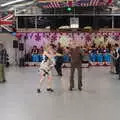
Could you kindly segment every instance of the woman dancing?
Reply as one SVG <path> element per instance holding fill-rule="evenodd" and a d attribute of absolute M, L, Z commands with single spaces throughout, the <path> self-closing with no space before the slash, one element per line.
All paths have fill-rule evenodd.
<path fill-rule="evenodd" d="M 40 74 L 40 88 L 37 89 L 37 92 L 40 93 L 41 91 L 41 89 L 40 89 L 46 78 L 47 78 L 47 89 L 46 90 L 51 92 L 55 92 L 54 91 L 52 88 L 52 68 L 53 68 L 55 64 L 54 55 L 54 51 L 52 47 L 52 46 L 47 47 L 49 46 L 47 46 L 43 54 L 43 61 L 41 62 L 39 70 Z"/>

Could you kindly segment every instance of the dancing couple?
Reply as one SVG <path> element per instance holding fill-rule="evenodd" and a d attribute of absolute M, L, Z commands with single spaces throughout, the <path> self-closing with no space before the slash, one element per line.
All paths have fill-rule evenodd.
<path fill-rule="evenodd" d="M 46 77 L 47 79 L 47 91 L 54 92 L 54 90 L 52 88 L 52 68 L 57 65 L 54 58 L 55 58 L 56 54 L 55 51 L 52 46 L 47 46 L 45 49 L 44 53 L 43 54 L 43 60 L 41 64 L 40 65 L 39 72 L 40 70 L 40 88 L 37 89 L 38 94 L 39 93 L 41 92 L 41 88 L 43 83 L 43 80 L 44 82 Z M 73 43 L 72 41 L 71 47 L 69 52 L 71 59 L 71 65 L 70 80 L 70 85 L 69 90 L 72 91 L 74 87 L 74 73 L 76 68 L 78 72 L 78 88 L 81 92 L 82 88 L 82 64 L 83 52 L 79 46 L 79 44 L 74 41 Z M 60 73 L 62 72 L 60 71 L 59 71 Z"/>
<path fill-rule="evenodd" d="M 44 50 L 43 57 L 43 59 L 40 65 L 39 71 L 40 73 L 40 88 L 37 89 L 37 92 L 40 93 L 41 92 L 41 88 L 45 80 L 46 78 L 47 80 L 47 89 L 46 90 L 51 92 L 55 92 L 54 91 L 52 88 L 52 69 L 55 65 L 55 61 L 54 56 L 55 58 L 55 52 L 52 46 L 50 45 L 48 46 L 46 46 Z"/>

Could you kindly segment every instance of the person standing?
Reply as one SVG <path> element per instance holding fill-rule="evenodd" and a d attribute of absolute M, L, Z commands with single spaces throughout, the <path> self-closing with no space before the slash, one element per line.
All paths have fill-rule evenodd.
<path fill-rule="evenodd" d="M 118 50 L 120 49 L 120 48 L 118 44 L 115 44 L 116 56 L 115 54 L 116 60 L 119 56 Z M 117 60 L 115 65 L 116 73 L 117 75 L 119 70 L 117 62 Z"/>
<path fill-rule="evenodd" d="M 62 48 L 60 43 L 58 43 L 58 47 L 56 51 L 56 61 L 55 68 L 59 76 L 62 76 L 62 71 L 63 57 L 63 48 Z"/>
<path fill-rule="evenodd" d="M 69 89 L 71 92 L 74 87 L 74 73 L 76 68 L 78 72 L 78 88 L 81 92 L 82 88 L 82 63 L 83 53 L 82 49 L 78 46 L 78 44 L 74 42 L 73 44 L 72 42 L 72 47 L 70 51 L 71 61 L 71 66 L 70 81 L 70 88 Z"/>
<path fill-rule="evenodd" d="M 4 66 L 6 63 L 7 58 L 6 60 L 7 57 L 7 53 L 6 49 L 5 49 L 3 44 L 1 42 L 0 44 L 0 83 L 5 83 L 6 82 L 5 75 Z"/>
<path fill-rule="evenodd" d="M 111 60 L 111 66 L 110 71 L 111 73 L 115 73 L 115 69 L 116 61 L 116 52 L 114 47 L 113 46 L 110 50 Z"/>
<path fill-rule="evenodd" d="M 37 46 L 33 46 L 33 48 L 31 52 L 33 54 L 38 54 L 39 50 L 38 50 Z"/>
<path fill-rule="evenodd" d="M 54 56 L 54 52 L 51 46 L 47 46 L 47 47 L 44 52 L 43 55 L 43 61 L 41 62 L 39 70 L 40 74 L 40 88 L 37 89 L 37 92 L 40 93 L 41 92 L 41 88 L 43 84 L 43 83 L 47 77 L 47 89 L 46 90 L 51 92 L 55 92 L 54 91 L 52 88 L 52 68 L 54 67 L 55 63 Z"/>
<path fill-rule="evenodd" d="M 118 56 L 117 61 L 118 69 L 119 81 L 120 79 L 120 48 L 118 51 Z"/>

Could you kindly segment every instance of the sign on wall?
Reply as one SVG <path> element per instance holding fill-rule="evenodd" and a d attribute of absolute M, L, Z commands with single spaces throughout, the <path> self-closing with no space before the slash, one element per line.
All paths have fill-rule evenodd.
<path fill-rule="evenodd" d="M 79 28 L 79 18 L 77 17 L 71 17 L 70 20 L 70 27 L 73 28 Z"/>

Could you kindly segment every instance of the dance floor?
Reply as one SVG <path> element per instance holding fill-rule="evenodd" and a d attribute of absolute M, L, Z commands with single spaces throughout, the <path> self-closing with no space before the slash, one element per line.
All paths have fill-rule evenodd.
<path fill-rule="evenodd" d="M 55 91 L 54 93 L 50 93 L 46 92 L 45 83 L 42 88 L 42 93 L 38 94 L 36 91 L 39 85 L 39 76 L 38 69 L 33 67 L 20 68 L 16 67 L 11 67 L 7 69 L 6 70 L 6 76 L 7 82 L 4 84 L 0 84 L 0 119 L 3 120 L 120 120 L 120 82 L 117 75 L 111 74 L 110 74 L 109 70 L 111 69 L 108 67 L 101 67 L 95 68 L 97 67 L 85 68 L 83 70 L 83 91 L 81 91 L 81 92 L 77 90 L 77 71 L 75 74 L 75 86 L 76 84 L 74 91 L 68 91 L 70 70 L 69 68 L 64 68 L 63 73 L 63 77 L 61 77 L 57 76 L 56 72 L 54 69 L 53 78 L 53 87 Z"/>

